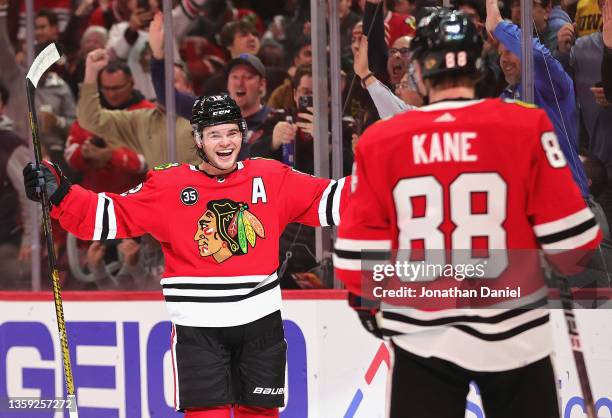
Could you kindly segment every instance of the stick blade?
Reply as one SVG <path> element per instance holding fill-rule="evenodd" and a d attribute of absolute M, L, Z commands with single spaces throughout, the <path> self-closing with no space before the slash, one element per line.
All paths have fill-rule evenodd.
<path fill-rule="evenodd" d="M 60 59 L 60 55 L 55 43 L 51 43 L 44 49 L 38 55 L 34 60 L 26 76 L 27 79 L 29 79 L 33 86 L 36 88 L 39 81 L 43 74 L 54 64 Z"/>

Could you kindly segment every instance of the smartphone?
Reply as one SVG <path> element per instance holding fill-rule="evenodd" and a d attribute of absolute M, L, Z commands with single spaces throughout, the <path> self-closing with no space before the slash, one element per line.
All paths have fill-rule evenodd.
<path fill-rule="evenodd" d="M 306 109 L 309 107 L 313 107 L 313 96 L 311 95 L 308 95 L 304 96 L 300 96 L 298 102 L 299 106 L 298 107 L 298 111 L 301 112 L 308 112 L 310 111 Z"/>
<path fill-rule="evenodd" d="M 105 148 L 106 146 L 106 142 L 102 138 L 95 136 L 91 138 L 90 143 L 95 146 L 99 148 Z"/>

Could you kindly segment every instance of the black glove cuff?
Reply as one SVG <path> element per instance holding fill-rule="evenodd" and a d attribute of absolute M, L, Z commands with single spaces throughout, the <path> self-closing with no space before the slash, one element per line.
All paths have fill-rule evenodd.
<path fill-rule="evenodd" d="M 60 183 L 57 190 L 49 197 L 49 201 L 55 206 L 59 206 L 64 197 L 67 195 L 71 187 L 71 183 L 65 177 L 61 176 L 60 179 Z"/>

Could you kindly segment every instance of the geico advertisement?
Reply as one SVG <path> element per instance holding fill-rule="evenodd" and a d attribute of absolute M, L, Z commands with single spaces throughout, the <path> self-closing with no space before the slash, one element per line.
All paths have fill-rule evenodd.
<path fill-rule="evenodd" d="M 64 306 L 74 381 L 81 418 L 120 418 L 181 417 L 172 407 L 173 386 L 170 347 L 170 326 L 162 301 L 71 301 L 64 302 Z M 328 300 L 294 299 L 284 301 L 283 313 L 288 352 L 285 399 L 286 405 L 281 411 L 281 418 L 383 418 L 385 414 L 385 390 L 392 357 L 386 345 L 367 334 L 345 301 L 336 297 Z M 0 398 L 4 403 L 8 397 L 32 397 L 48 399 L 64 396 L 65 386 L 53 301 L 9 301 L 6 292 L 0 301 L 1 321 L 0 328 Z M 581 310 L 577 314 L 599 418 L 612 418 L 612 336 L 608 330 L 612 321 L 612 310 L 591 311 Z M 562 313 L 557 311 L 552 314 L 556 352 L 554 357 L 563 418 L 586 417 Z M 0 417 L 68 417 L 68 413 L 55 412 L 51 410 L 9 410 L 3 407 Z M 466 418 L 484 418 L 477 387 L 473 384 L 466 405 Z"/>

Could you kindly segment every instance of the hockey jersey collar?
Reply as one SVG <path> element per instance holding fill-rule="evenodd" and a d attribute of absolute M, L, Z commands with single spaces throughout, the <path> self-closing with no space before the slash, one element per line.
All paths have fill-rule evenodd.
<path fill-rule="evenodd" d="M 204 174 L 211 179 L 216 179 L 218 183 L 223 183 L 227 178 L 231 176 L 238 171 L 243 169 L 244 168 L 244 164 L 242 161 L 238 161 L 237 164 L 236 168 L 231 172 L 227 174 L 221 175 L 211 175 L 200 169 L 197 166 L 190 164 L 189 165 L 190 170 L 199 172 Z"/>
<path fill-rule="evenodd" d="M 452 100 L 446 100 L 437 102 L 429 105 L 414 109 L 414 110 L 419 111 L 426 111 L 424 112 L 433 111 L 444 110 L 457 109 L 475 105 L 484 102 L 484 99 L 470 99 L 466 100 L 454 99 Z"/>

